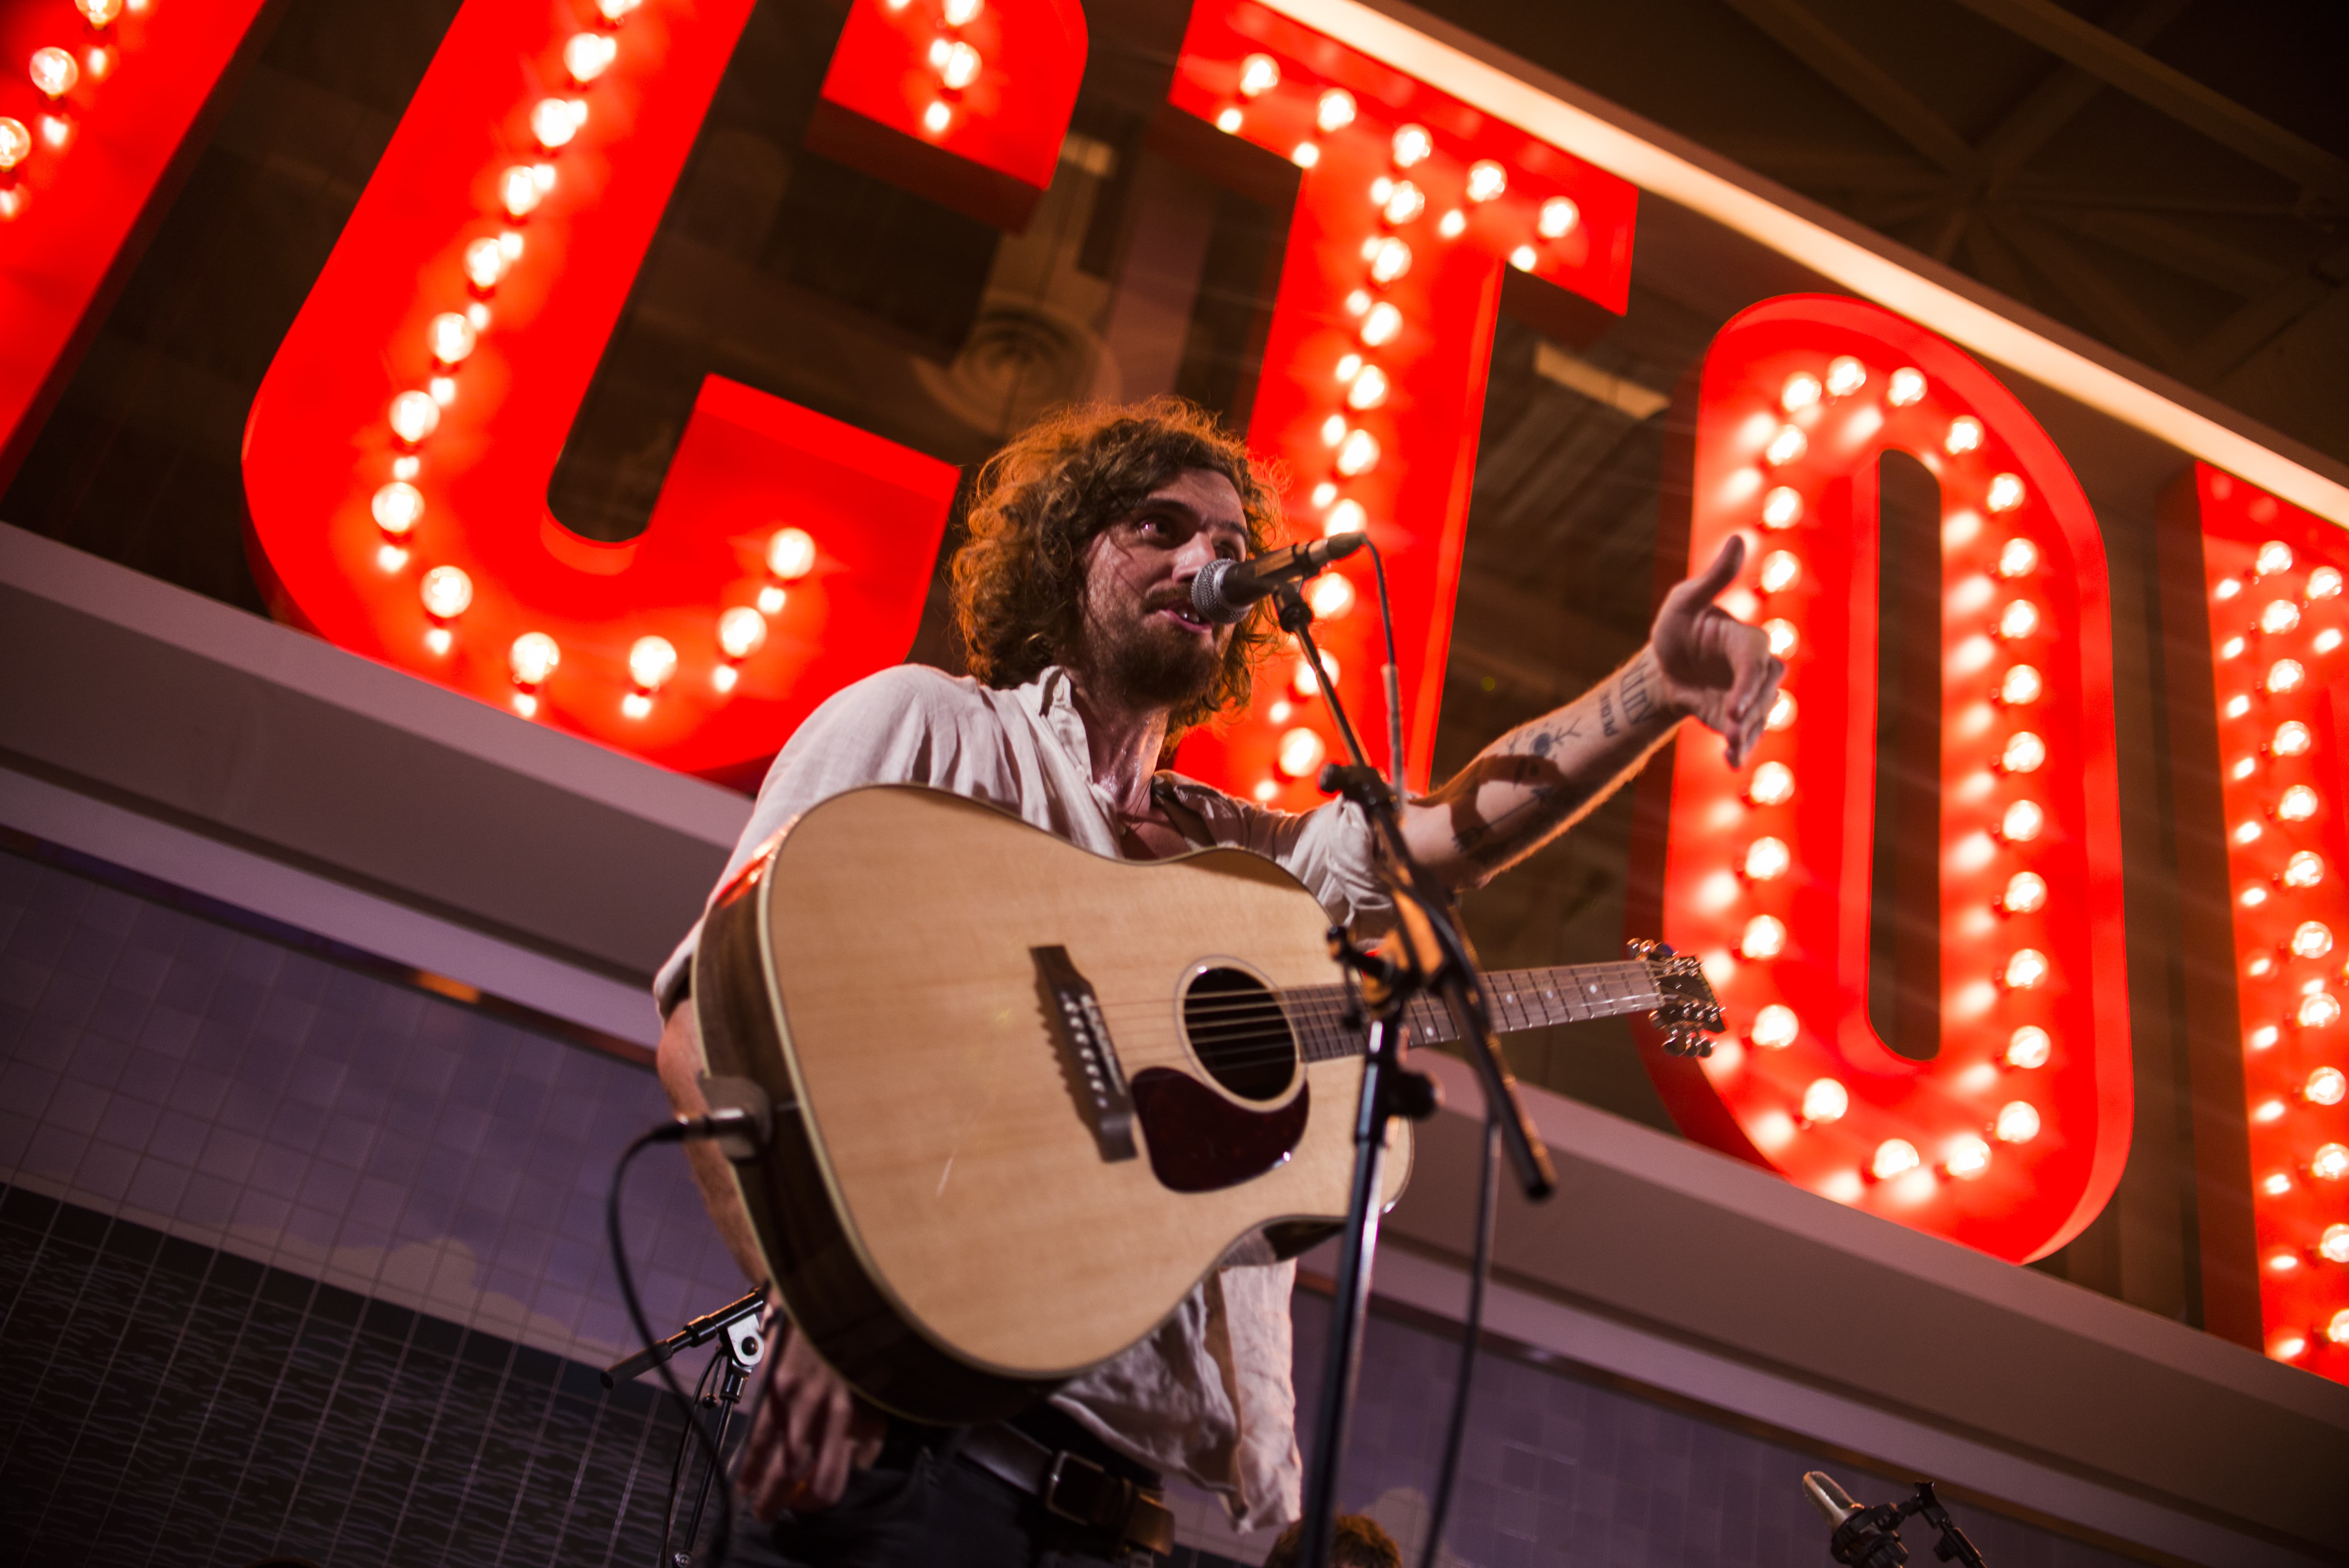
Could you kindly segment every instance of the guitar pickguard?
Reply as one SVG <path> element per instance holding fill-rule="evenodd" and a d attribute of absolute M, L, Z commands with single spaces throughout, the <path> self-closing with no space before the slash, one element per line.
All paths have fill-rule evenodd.
<path fill-rule="evenodd" d="M 1135 1074 L 1131 1084 L 1132 1099 L 1145 1136 L 1151 1167 L 1160 1183 L 1175 1192 L 1207 1192 L 1238 1185 L 1286 1163 L 1295 1150 L 1308 1123 L 1309 1084 L 1300 1084 L 1294 1099 L 1279 1109 L 1259 1111 L 1239 1107 L 1181 1071 L 1153 1067 Z"/>

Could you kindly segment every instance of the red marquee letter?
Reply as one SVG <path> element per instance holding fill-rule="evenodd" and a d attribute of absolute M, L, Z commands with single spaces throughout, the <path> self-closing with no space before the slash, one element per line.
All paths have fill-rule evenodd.
<path fill-rule="evenodd" d="M 2110 1197 L 2127 1156 L 2132 1106 L 2106 560 L 2094 514 L 2063 457 L 2019 402 L 1985 369 L 1948 342 L 1877 306 L 1848 299 L 1795 296 L 1754 306 L 1722 329 L 1703 366 L 1693 469 L 1690 562 L 1702 565 L 1733 531 L 1754 546 L 1742 611 L 1764 618 L 1789 665 L 1785 699 L 1750 772 L 1732 774 L 1718 742 L 1692 734 L 1678 746 L 1661 895 L 1667 939 L 1704 957 L 1737 1037 L 1702 1063 L 1648 1053 L 1661 1090 L 1690 1133 L 1836 1199 L 2017 1262 L 2046 1254 L 2080 1232 Z M 1869 1026 L 1868 998 L 1878 651 L 1877 459 L 1887 449 L 1911 453 L 1940 479 L 1941 503 L 1939 1057 L 1924 1062 L 1895 1054 Z"/>

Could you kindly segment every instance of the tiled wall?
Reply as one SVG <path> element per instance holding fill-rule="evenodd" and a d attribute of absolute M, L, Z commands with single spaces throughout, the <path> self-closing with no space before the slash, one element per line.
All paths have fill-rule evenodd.
<path fill-rule="evenodd" d="M 648 1071 L 60 865 L 0 851 L 0 1561 L 242 1564 L 281 1544 L 333 1563 L 643 1563 L 651 1553 L 673 1441 L 642 1392 L 607 1402 L 591 1373 L 630 1342 L 599 1231 L 611 1159 L 665 1108 Z M 1825 1531 L 1795 1489 L 1817 1458 L 1513 1357 L 1485 1357 L 1447 1547 L 1450 1563 L 1486 1568 L 1574 1563 L 1740 1568 L 1825 1563 Z M 1415 1547 L 1447 1406 L 1454 1349 L 1444 1334 L 1386 1316 L 1373 1321 L 1343 1494 Z M 657 1150 L 631 1172 L 631 1248 L 657 1325 L 723 1305 L 742 1289 L 673 1153 Z M 1961 1519 L 2000 1568 L 2099 1568 L 2120 1560 L 2004 1519 L 1961 1507 Z M 1269 1537 L 1235 1541 L 1196 1495 L 1177 1499 L 1189 1559 L 1258 1558 Z M 1300 1408 L 1318 1382 L 1326 1301 L 1301 1294 L 1297 1310 Z M 1873 1500 L 1895 1495 L 1893 1483 L 1846 1470 L 1842 1479 Z"/>

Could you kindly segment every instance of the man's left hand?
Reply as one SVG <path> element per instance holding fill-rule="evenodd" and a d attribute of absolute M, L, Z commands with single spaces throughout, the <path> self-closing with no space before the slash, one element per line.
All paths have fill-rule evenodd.
<path fill-rule="evenodd" d="M 1651 645 L 1668 702 L 1726 738 L 1726 759 L 1733 769 L 1743 766 L 1759 739 L 1785 672 L 1785 664 L 1769 651 L 1767 635 L 1759 628 L 1743 623 L 1713 602 L 1734 581 L 1745 557 L 1743 537 L 1731 536 L 1705 571 L 1671 589 L 1652 626 Z"/>

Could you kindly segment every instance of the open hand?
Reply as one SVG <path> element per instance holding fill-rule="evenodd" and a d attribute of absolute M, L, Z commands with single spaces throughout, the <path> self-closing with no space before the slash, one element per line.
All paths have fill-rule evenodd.
<path fill-rule="evenodd" d="M 1744 561 L 1744 540 L 1733 534 L 1703 572 L 1671 589 L 1652 626 L 1651 645 L 1669 702 L 1726 738 L 1726 759 L 1733 769 L 1743 766 L 1759 739 L 1785 672 L 1785 664 L 1769 651 L 1767 635 L 1759 628 L 1743 623 L 1713 603 L 1735 579 Z"/>

